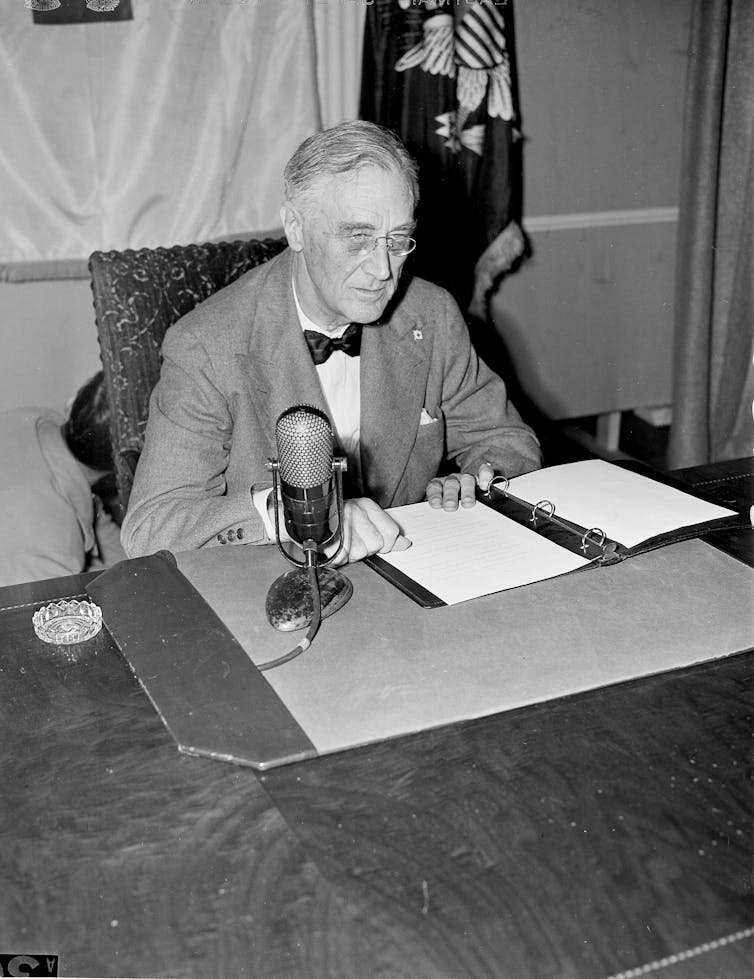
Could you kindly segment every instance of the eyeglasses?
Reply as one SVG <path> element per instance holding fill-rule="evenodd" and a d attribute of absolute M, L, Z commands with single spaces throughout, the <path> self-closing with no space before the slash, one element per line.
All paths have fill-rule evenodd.
<path fill-rule="evenodd" d="M 389 255 L 395 257 L 403 257 L 412 252 L 416 246 L 416 242 L 413 238 L 403 235 L 376 236 L 364 233 L 358 233 L 342 237 L 341 240 L 347 253 L 354 256 L 365 256 L 371 254 L 375 249 L 379 241 L 384 241 Z"/>

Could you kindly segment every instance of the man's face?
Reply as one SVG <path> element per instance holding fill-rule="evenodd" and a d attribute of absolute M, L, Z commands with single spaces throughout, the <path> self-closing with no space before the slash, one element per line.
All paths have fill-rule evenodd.
<path fill-rule="evenodd" d="M 365 255 L 349 254 L 351 236 L 363 234 L 381 237 L 396 234 L 410 235 L 414 229 L 413 202 L 409 185 L 402 175 L 373 166 L 364 166 L 349 174 L 321 176 L 313 185 L 308 203 L 299 209 L 286 205 L 281 212 L 288 241 L 295 254 L 294 277 L 298 299 L 305 313 L 322 329 L 335 329 L 350 322 L 369 323 L 379 318 L 395 292 L 405 258 L 389 256 L 384 239 L 379 241 L 373 251 Z"/>

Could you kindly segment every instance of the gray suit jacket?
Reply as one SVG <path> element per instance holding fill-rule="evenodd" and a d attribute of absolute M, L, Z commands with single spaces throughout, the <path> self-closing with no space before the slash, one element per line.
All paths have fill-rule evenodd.
<path fill-rule="evenodd" d="M 166 332 L 161 377 L 152 394 L 144 445 L 122 529 L 122 542 L 130 557 L 165 548 L 176 551 L 223 543 L 267 542 L 264 525 L 251 500 L 252 491 L 271 484 L 265 461 L 277 455 L 274 433 L 277 416 L 293 404 L 311 404 L 327 410 L 319 380 L 298 321 L 291 286 L 291 254 L 287 250 L 206 300 Z M 447 292 L 418 278 L 399 291 L 379 323 L 364 328 L 360 361 L 361 407 L 361 459 L 365 493 L 384 507 L 420 501 L 445 456 L 456 461 L 462 470 L 472 472 L 485 460 L 510 477 L 540 466 L 539 443 L 508 400 L 503 382 L 475 357 L 461 313 Z M 423 407 L 434 422 L 420 425 Z"/>

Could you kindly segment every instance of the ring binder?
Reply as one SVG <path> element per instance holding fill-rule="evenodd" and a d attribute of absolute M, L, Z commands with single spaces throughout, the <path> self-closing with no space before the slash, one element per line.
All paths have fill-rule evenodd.
<path fill-rule="evenodd" d="M 550 500 L 541 500 L 532 508 L 530 520 L 536 527 L 537 518 L 537 514 L 541 507 L 543 511 L 548 507 L 550 508 L 547 514 L 547 519 L 552 519 L 555 512 L 555 506 Z"/>
<path fill-rule="evenodd" d="M 599 527 L 585 531 L 583 527 L 557 516 L 555 504 L 545 499 L 541 500 L 534 506 L 510 492 L 509 487 L 510 480 L 502 475 L 493 478 L 484 496 L 492 497 L 493 487 L 499 491 L 504 500 L 495 503 L 489 502 L 494 508 L 522 524 L 533 525 L 531 529 L 566 547 L 575 553 L 581 552 L 590 559 L 602 562 L 608 560 L 612 561 L 617 559 L 612 553 L 608 555 L 609 541 Z M 595 538 L 594 533 L 598 531 L 601 536 Z"/>
<path fill-rule="evenodd" d="M 587 544 L 590 543 L 599 548 L 604 548 L 604 544 L 606 539 L 606 534 L 600 527 L 593 527 L 586 531 L 581 538 L 581 546 L 580 548 L 586 555 L 587 551 Z M 599 539 L 593 539 L 593 535 L 597 535 Z"/>
<path fill-rule="evenodd" d="M 749 526 L 748 512 L 745 518 L 735 511 L 704 503 L 685 491 L 663 484 L 667 481 L 657 474 L 648 477 L 600 460 L 589 460 L 554 467 L 511 479 L 501 475 L 493 477 L 486 493 L 480 493 L 480 497 L 489 506 L 535 533 L 598 565 L 614 564 L 633 554 L 721 527 L 738 525 L 743 518 Z M 567 511 L 573 512 L 573 491 L 569 504 L 564 505 L 557 492 L 561 478 L 566 489 L 570 482 L 583 488 L 583 493 L 594 495 L 593 487 L 597 485 L 606 497 L 610 497 L 610 487 L 615 486 L 623 502 L 635 515 L 633 520 L 640 522 L 640 511 L 659 495 L 663 507 L 667 508 L 666 495 L 672 491 L 674 501 L 688 511 L 690 503 L 708 508 L 697 516 L 693 513 L 687 523 L 675 524 L 638 542 L 622 543 L 609 530 L 584 522 L 576 522 Z M 543 483 L 544 477 L 549 477 L 548 483 L 540 485 L 536 497 L 533 493 L 527 501 L 521 487 L 533 479 L 535 483 Z M 592 518 L 605 525 L 608 518 L 595 513 Z M 535 505 L 530 501 L 543 493 L 549 494 Z M 615 521 L 612 511 L 609 520 Z M 580 478 L 574 479 L 577 470 Z"/>
<path fill-rule="evenodd" d="M 614 565 L 636 554 L 715 530 L 751 526 L 747 506 L 745 514 L 717 505 L 675 486 L 673 479 L 654 472 L 649 476 L 598 459 L 592 459 L 527 473 L 511 479 L 501 474 L 493 476 L 486 490 L 478 490 L 477 499 L 532 536 L 531 561 L 537 563 L 547 549 L 552 556 L 558 552 L 533 544 L 535 536 L 578 558 L 575 570 Z M 365 560 L 420 604 L 431 607 L 442 601 L 427 591 L 426 581 L 419 585 L 402 570 L 399 553 L 395 558 L 374 556 Z M 522 561 L 521 579 L 542 580 L 552 576 L 549 561 L 543 556 L 539 565 L 544 573 L 533 579 L 529 578 L 529 561 Z M 515 538 L 526 548 L 526 534 Z M 403 582 L 394 581 L 395 572 L 403 575 Z M 425 595 L 417 596 L 416 587 L 422 588 Z M 391 574 L 382 570 L 382 565 L 389 566 Z M 564 554 L 557 558 L 567 564 Z"/>
<path fill-rule="evenodd" d="M 491 495 L 491 489 L 499 483 L 503 483 L 502 487 L 498 487 L 502 493 L 506 494 L 508 490 L 510 481 L 508 477 L 501 475 L 493 477 L 493 478 L 490 482 L 487 489 L 484 494 L 488 499 Z"/>

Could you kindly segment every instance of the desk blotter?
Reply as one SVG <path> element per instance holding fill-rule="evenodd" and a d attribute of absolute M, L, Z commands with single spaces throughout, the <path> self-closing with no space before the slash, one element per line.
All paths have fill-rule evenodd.
<path fill-rule="evenodd" d="M 276 549 L 245 546 L 177 554 L 177 569 L 154 571 L 161 558 L 143 559 L 135 580 L 131 561 L 102 576 L 90 590 L 110 630 L 182 750 L 262 768 L 503 711 L 732 654 L 754 646 L 753 571 L 698 539 L 675 544 L 598 572 L 587 571 L 444 608 L 422 609 L 363 564 L 347 567 L 355 592 L 349 604 L 324 623 L 311 648 L 296 660 L 263 674 L 252 665 L 280 656 L 295 644 L 298 634 L 276 633 L 265 620 L 265 591 L 285 566 Z M 153 595 L 145 629 L 135 629 L 128 593 L 138 579 L 143 596 Z"/>

